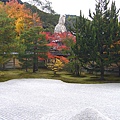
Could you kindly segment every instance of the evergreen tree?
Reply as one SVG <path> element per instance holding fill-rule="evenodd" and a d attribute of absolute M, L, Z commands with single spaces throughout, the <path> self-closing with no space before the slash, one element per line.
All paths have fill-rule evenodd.
<path fill-rule="evenodd" d="M 116 12 L 115 2 L 112 2 L 111 8 L 112 12 L 111 13 L 111 17 L 115 19 L 110 20 L 114 22 L 114 26 L 112 27 L 117 28 L 115 30 L 117 31 L 113 31 L 113 32 L 115 36 L 114 41 L 111 46 L 111 50 L 110 48 L 111 52 L 111 59 L 113 62 L 112 63 L 113 67 L 115 63 L 116 64 L 118 68 L 119 72 L 119 77 L 120 75 L 120 24 L 119 26 L 118 22 L 116 18 L 119 17 L 115 15 L 117 14 L 113 14 Z"/>
<path fill-rule="evenodd" d="M 118 75 L 120 78 L 120 40 L 119 40 L 111 46 L 111 54 L 113 62 L 112 61 L 111 67 L 114 67 L 112 68 L 117 67 L 118 67 Z"/>
<path fill-rule="evenodd" d="M 93 33 L 92 29 L 91 31 L 92 27 L 91 21 L 88 20 L 84 18 L 84 15 L 83 17 L 81 12 L 80 10 L 80 14 L 79 18 L 76 18 L 76 23 L 74 28 L 76 28 L 73 31 L 76 36 L 76 43 L 74 47 L 73 46 L 73 50 L 75 55 L 75 64 L 76 72 L 77 74 L 80 66 L 81 66 L 85 68 L 90 69 L 87 65 L 90 64 L 92 57 L 93 57 L 92 54 L 89 53 L 93 52 L 91 50 L 93 46 L 93 42 L 92 41 L 94 36 L 91 35 L 93 34 L 92 31 Z M 89 42 L 88 40 L 89 38 Z"/>
<path fill-rule="evenodd" d="M 118 51 L 118 50 L 115 46 L 115 43 L 118 41 L 119 37 L 118 15 L 119 10 L 118 12 L 116 9 L 115 2 L 112 2 L 111 6 L 112 7 L 108 8 L 109 1 L 105 0 L 99 0 L 96 5 L 96 8 L 94 14 L 93 12 L 93 16 L 91 15 L 91 11 L 89 11 L 89 14 L 92 20 L 93 21 L 89 21 L 84 18 L 84 15 L 83 17 L 80 11 L 80 15 L 79 19 L 76 20 L 76 24 L 74 28 L 73 32 L 76 36 L 76 43 L 73 49 L 75 54 L 79 60 L 83 67 L 88 68 L 88 66 L 89 64 L 92 69 L 96 69 L 95 70 L 99 68 L 101 75 L 100 79 L 103 80 L 104 80 L 104 71 L 106 66 L 107 68 L 110 64 L 116 62 L 114 61 L 118 61 L 118 56 L 117 58 L 113 57 L 116 55 L 112 53 L 117 53 Z M 114 47 L 110 47 L 113 45 Z M 87 66 L 84 65 L 86 64 Z"/>
<path fill-rule="evenodd" d="M 92 17 L 90 12 L 90 17 L 91 17 L 93 21 L 91 22 L 93 23 L 95 36 L 93 40 L 95 44 L 94 43 L 93 49 L 91 54 L 95 55 L 95 60 L 96 64 L 100 67 L 101 77 L 100 79 L 103 80 L 104 78 L 104 71 L 106 66 L 110 65 L 110 63 L 114 62 L 112 61 L 111 52 L 111 46 L 114 42 L 118 40 L 117 36 L 118 30 L 118 11 L 117 11 L 115 6 L 115 2 L 112 3 L 111 8 L 108 8 L 109 1 L 107 0 L 99 0 L 97 3 L 95 11 L 94 16 L 93 15 Z"/>
<path fill-rule="evenodd" d="M 38 68 L 38 60 L 39 56 L 41 58 L 45 58 L 46 56 L 46 52 L 47 54 L 48 49 L 46 45 L 46 43 L 45 36 L 40 32 L 42 32 L 42 28 L 40 27 L 34 27 L 30 28 L 30 29 L 23 32 L 20 36 L 21 40 L 24 40 L 24 44 L 26 47 L 25 51 L 23 51 L 25 52 L 19 55 L 21 61 L 23 65 L 26 69 L 27 72 L 27 68 L 31 66 L 33 67 L 33 72 L 35 72 Z"/>
<path fill-rule="evenodd" d="M 2 10 L 0 10 L 0 65 L 1 63 L 4 67 L 4 64 L 8 61 L 10 56 L 13 51 L 14 53 L 13 49 L 13 45 L 15 42 L 15 30 L 14 19 L 8 17 L 8 15 Z"/>

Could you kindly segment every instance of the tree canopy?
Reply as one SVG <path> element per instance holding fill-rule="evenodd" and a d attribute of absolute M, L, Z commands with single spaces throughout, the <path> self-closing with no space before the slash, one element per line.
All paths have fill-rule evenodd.
<path fill-rule="evenodd" d="M 112 7 L 108 8 L 109 1 L 105 0 L 101 0 L 103 1 L 98 1 L 96 5 L 95 11 L 92 16 L 91 12 L 90 10 L 89 14 L 92 21 L 87 21 L 80 13 L 80 17 L 76 20 L 76 25 L 74 31 L 75 34 L 76 32 L 76 44 L 74 48 L 75 53 L 78 57 L 81 62 L 87 62 L 87 65 L 89 65 L 93 68 L 92 69 L 98 68 L 100 69 L 101 77 L 100 79 L 104 80 L 104 73 L 105 67 L 108 67 L 111 63 L 115 62 L 114 61 L 112 57 L 113 56 L 112 51 L 113 50 L 111 46 L 112 45 L 119 40 L 119 33 L 118 16 L 118 12 L 115 5 L 115 2 L 112 2 L 111 6 Z"/>

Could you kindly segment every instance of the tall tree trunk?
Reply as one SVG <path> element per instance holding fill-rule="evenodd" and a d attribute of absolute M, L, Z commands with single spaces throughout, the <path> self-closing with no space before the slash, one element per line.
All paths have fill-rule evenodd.
<path fill-rule="evenodd" d="M 28 72 L 27 66 L 26 65 L 25 71 Z"/>
<path fill-rule="evenodd" d="M 75 76 L 79 76 L 79 66 L 78 61 L 76 56 L 75 58 Z"/>
<path fill-rule="evenodd" d="M 79 71 L 79 65 L 77 63 L 75 66 L 75 74 L 76 76 L 80 76 Z"/>
<path fill-rule="evenodd" d="M 36 71 L 36 53 L 34 51 L 33 62 L 33 73 L 37 72 Z"/>
<path fill-rule="evenodd" d="M 119 74 L 119 78 L 120 76 L 120 66 L 118 66 Z"/>
<path fill-rule="evenodd" d="M 13 57 L 13 69 L 15 69 L 15 57 Z"/>
<path fill-rule="evenodd" d="M 54 71 L 54 77 L 56 75 L 56 71 Z"/>
<path fill-rule="evenodd" d="M 37 72 L 36 71 L 35 68 L 36 70 L 36 66 L 34 62 L 33 64 L 33 73 Z"/>
<path fill-rule="evenodd" d="M 104 69 L 103 62 L 100 67 L 100 74 L 101 72 L 100 76 L 100 80 L 104 80 Z"/>
<path fill-rule="evenodd" d="M 28 64 L 27 66 L 28 59 L 26 57 L 26 60 L 25 71 L 28 72 Z"/>
<path fill-rule="evenodd" d="M 5 70 L 5 63 L 3 63 L 2 70 Z"/>
<path fill-rule="evenodd" d="M 38 57 L 36 57 L 36 71 L 38 71 Z M 38 55 L 37 54 L 37 56 L 38 56 Z"/>
<path fill-rule="evenodd" d="M 82 70 L 81 65 L 79 69 L 80 70 L 79 74 L 81 77 Z"/>

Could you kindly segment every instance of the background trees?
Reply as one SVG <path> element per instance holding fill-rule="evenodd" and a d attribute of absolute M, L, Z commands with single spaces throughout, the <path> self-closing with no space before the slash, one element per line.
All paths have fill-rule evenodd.
<path fill-rule="evenodd" d="M 19 2 L 12 0 L 8 2 L 7 2 L 5 6 L 4 4 L 4 8 L 6 12 L 10 18 L 14 18 L 15 20 L 15 24 L 17 35 L 19 36 L 22 31 L 26 29 L 28 29 L 34 24 L 33 21 L 33 14 L 32 13 L 29 9 L 28 10 L 24 4 L 17 3 Z"/>
<path fill-rule="evenodd" d="M 28 66 L 33 67 L 33 72 L 37 71 L 38 63 L 38 59 L 43 60 L 44 56 L 52 57 L 51 59 L 54 59 L 59 56 L 58 60 L 64 59 L 62 62 L 69 59 L 70 63 L 71 69 L 74 74 L 79 76 L 80 68 L 84 68 L 88 70 L 95 70 L 99 69 L 101 75 L 100 79 L 104 79 L 104 71 L 112 66 L 117 65 L 119 68 L 119 76 L 120 74 L 120 44 L 119 39 L 120 35 L 120 27 L 118 23 L 118 12 L 120 12 L 116 10 L 115 2 L 112 2 L 110 9 L 108 6 L 110 1 L 106 0 L 96 1 L 97 2 L 95 11 L 92 15 L 90 10 L 90 20 L 86 19 L 81 11 L 79 17 L 68 15 L 66 18 L 66 24 L 68 32 L 71 28 L 71 33 L 69 32 L 57 34 L 53 34 L 54 27 L 57 24 L 59 15 L 50 14 L 40 11 L 34 6 L 30 5 L 26 3 L 24 4 L 20 4 L 16 1 L 12 0 L 14 1 L 6 2 L 6 5 L 0 3 L 0 17 L 1 15 L 0 23 L 1 27 L 0 28 L 1 54 L 5 53 L 7 54 L 1 55 L 1 64 L 2 60 L 7 61 L 2 58 L 10 54 L 12 51 L 20 53 L 19 58 L 22 64 L 27 70 Z M 49 52 L 51 52 L 51 56 L 48 52 L 47 45 L 49 48 Z M 76 23 L 74 24 L 76 17 Z M 42 34 L 44 30 L 44 35 Z M 66 56 L 66 60 L 65 59 Z"/>

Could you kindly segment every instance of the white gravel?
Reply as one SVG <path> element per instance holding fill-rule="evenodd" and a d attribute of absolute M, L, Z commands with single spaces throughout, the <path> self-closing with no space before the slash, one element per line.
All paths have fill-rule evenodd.
<path fill-rule="evenodd" d="M 12 80 L 5 82 L 0 83 L 0 120 L 110 120 L 108 119 L 115 120 L 120 120 L 120 84 L 118 83 L 100 84 L 72 84 L 61 82 L 63 81 L 40 79 L 15 79 L 17 80 Z M 86 119 L 81 119 L 82 117 Z M 100 118 L 101 116 L 101 119 L 97 119 Z"/>
<path fill-rule="evenodd" d="M 91 108 L 86 108 L 86 109 L 80 112 L 80 114 L 78 114 L 70 118 L 72 119 L 69 120 L 111 120 L 105 116 L 98 111 L 98 110 Z"/>

